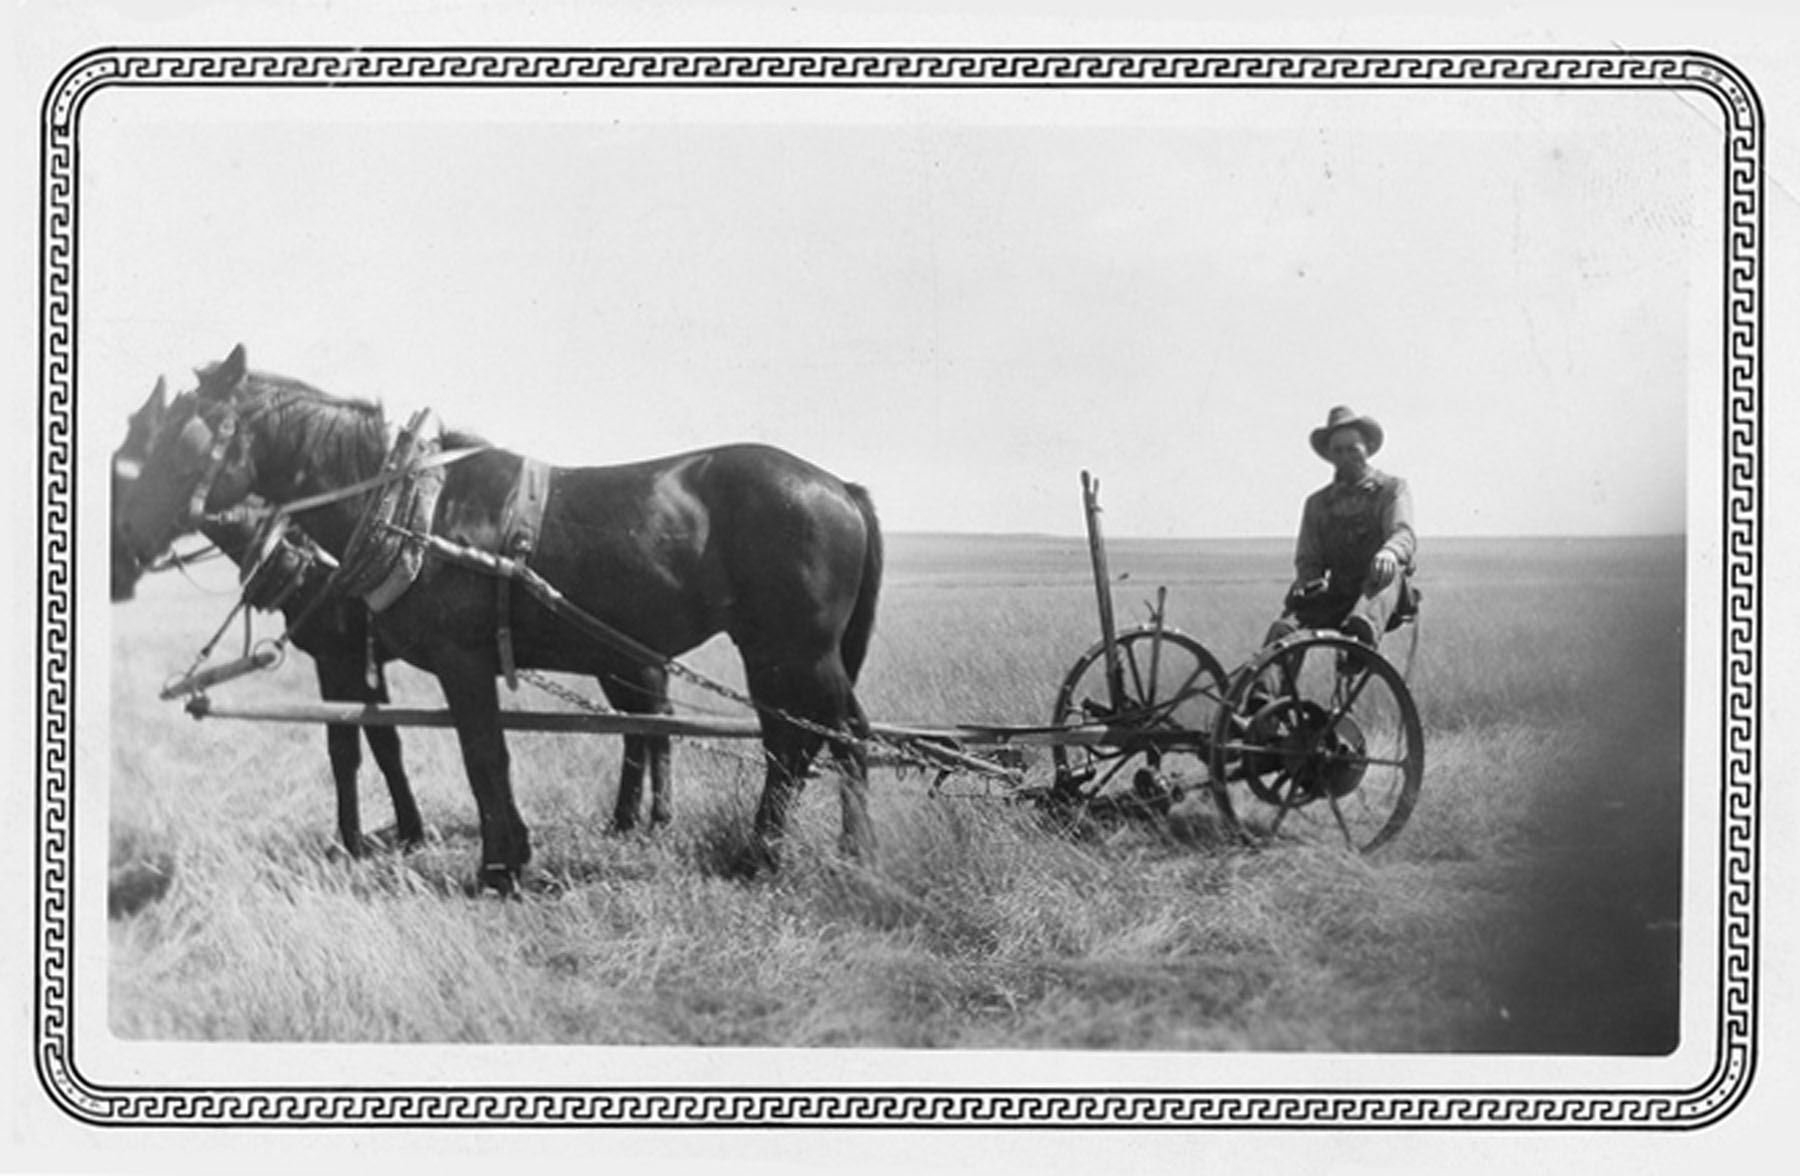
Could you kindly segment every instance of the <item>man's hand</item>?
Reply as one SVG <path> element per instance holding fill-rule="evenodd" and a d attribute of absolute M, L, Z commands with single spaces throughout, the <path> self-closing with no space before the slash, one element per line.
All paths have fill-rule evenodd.
<path fill-rule="evenodd" d="M 1321 576 L 1311 579 L 1296 579 L 1289 589 L 1285 599 L 1289 606 L 1298 601 L 1305 601 L 1326 591 L 1329 586 L 1328 576 Z"/>
<path fill-rule="evenodd" d="M 1392 551 L 1384 547 L 1372 559 L 1368 576 L 1369 594 L 1380 592 L 1393 582 L 1399 572 L 1399 561 Z"/>

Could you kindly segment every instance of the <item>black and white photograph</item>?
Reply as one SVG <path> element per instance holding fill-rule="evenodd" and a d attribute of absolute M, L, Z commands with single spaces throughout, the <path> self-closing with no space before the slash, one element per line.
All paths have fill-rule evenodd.
<path fill-rule="evenodd" d="M 1768 964 L 1792 834 L 1762 666 L 1779 662 L 1767 559 L 1777 308 L 1793 309 L 1769 222 L 1792 223 L 1797 146 L 1770 115 L 1781 55 L 1727 20 L 1621 45 L 1605 20 L 1477 26 L 1150 20 L 831 21 L 820 15 L 541 13 L 531 21 L 476 3 L 418 16 L 381 4 L 330 39 L 310 6 L 251 6 L 213 35 L 195 10 L 109 27 L 100 12 L 24 14 L 14 98 L 18 354 L 36 424 L 18 413 L 17 738 L 15 955 L 21 1158 L 158 1171 L 198 1154 L 299 1165 L 401 1155 L 408 1135 L 464 1165 L 508 1163 L 506 1145 L 760 1170 L 966 1162 L 1047 1170 L 1249 1164 L 1277 1152 L 1335 1172 L 1510 1164 L 1535 1154 L 1685 1169 L 1794 1085 L 1765 1042 L 1793 951 Z"/>

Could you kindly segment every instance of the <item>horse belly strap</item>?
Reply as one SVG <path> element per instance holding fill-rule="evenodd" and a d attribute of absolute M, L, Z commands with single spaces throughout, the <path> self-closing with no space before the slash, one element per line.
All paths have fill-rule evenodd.
<path fill-rule="evenodd" d="M 523 457 L 519 474 L 502 509 L 498 554 L 526 565 L 537 545 L 549 492 L 552 467 L 531 457 Z M 510 576 L 500 576 L 497 581 L 497 637 L 500 666 L 510 689 L 517 689 L 517 679 L 510 619 Z"/>

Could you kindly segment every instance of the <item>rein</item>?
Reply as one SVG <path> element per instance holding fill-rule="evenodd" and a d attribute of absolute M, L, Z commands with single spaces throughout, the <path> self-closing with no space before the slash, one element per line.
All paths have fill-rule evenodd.
<path fill-rule="evenodd" d="M 190 566 L 210 561 L 224 555 L 224 551 L 215 544 L 208 544 L 189 552 L 180 552 L 172 550 L 143 565 L 142 571 L 147 574 L 153 574 L 171 570 L 184 571 Z"/>
<path fill-rule="evenodd" d="M 358 496 L 429 469 L 446 466 L 491 449 L 490 445 L 484 444 L 439 452 L 428 457 L 396 468 L 387 470 L 350 485 L 319 493 L 276 506 L 273 513 L 276 517 L 285 518 Z"/>

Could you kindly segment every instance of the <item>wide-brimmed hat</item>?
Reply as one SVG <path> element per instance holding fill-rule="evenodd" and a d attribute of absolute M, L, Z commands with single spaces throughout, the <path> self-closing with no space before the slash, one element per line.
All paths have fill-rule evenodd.
<path fill-rule="evenodd" d="M 1348 406 L 1340 405 L 1330 409 L 1326 423 L 1310 433 L 1311 448 L 1321 457 L 1329 460 L 1326 450 L 1326 443 L 1331 434 L 1342 428 L 1355 427 L 1363 434 L 1369 455 L 1373 455 L 1381 448 L 1384 438 L 1383 430 L 1375 419 L 1360 414 Z"/>

